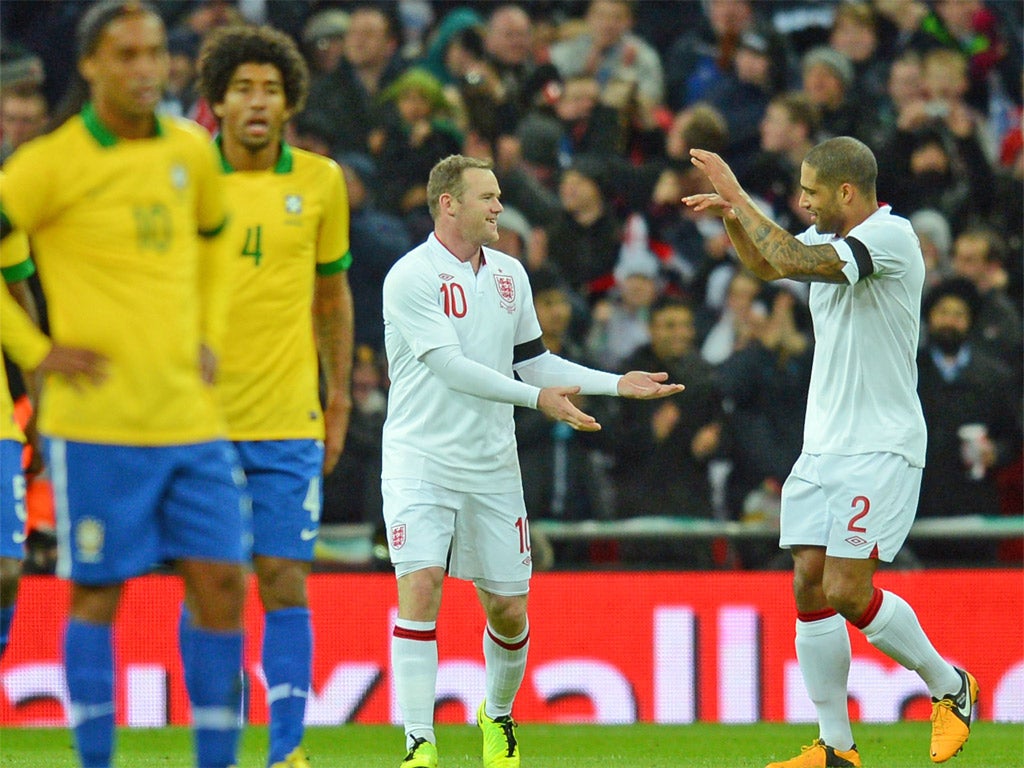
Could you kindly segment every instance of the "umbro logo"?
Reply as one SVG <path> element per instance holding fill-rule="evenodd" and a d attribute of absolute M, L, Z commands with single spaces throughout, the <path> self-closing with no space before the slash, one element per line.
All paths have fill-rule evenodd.
<path fill-rule="evenodd" d="M 853 546 L 862 546 L 870 542 L 857 535 L 846 538 L 845 541 Z"/>

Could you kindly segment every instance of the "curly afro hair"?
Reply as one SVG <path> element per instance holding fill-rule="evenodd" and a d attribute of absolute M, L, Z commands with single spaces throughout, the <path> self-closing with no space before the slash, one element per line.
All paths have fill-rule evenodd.
<path fill-rule="evenodd" d="M 280 71 L 283 81 L 287 107 L 297 113 L 304 107 L 308 91 L 309 74 L 307 65 L 295 42 L 286 34 L 270 27 L 228 26 L 213 30 L 206 38 L 199 55 L 199 84 L 202 95 L 211 106 L 223 102 L 231 79 L 239 65 L 252 63 L 273 65 Z"/>

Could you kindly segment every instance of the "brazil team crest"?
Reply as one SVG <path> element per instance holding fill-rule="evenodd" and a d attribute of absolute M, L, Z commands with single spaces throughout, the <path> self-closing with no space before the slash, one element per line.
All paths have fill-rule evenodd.
<path fill-rule="evenodd" d="M 301 195 L 297 194 L 287 194 L 284 199 L 285 209 L 288 214 L 301 214 L 303 209 L 303 199 Z"/>
<path fill-rule="evenodd" d="M 181 163 L 175 162 L 170 169 L 170 180 L 172 187 L 176 190 L 180 191 L 186 188 L 189 178 L 188 171 L 185 165 Z"/>
<path fill-rule="evenodd" d="M 512 276 L 498 273 L 494 275 L 494 278 L 502 307 L 511 312 L 515 310 L 516 290 L 514 280 Z"/>
<path fill-rule="evenodd" d="M 84 517 L 77 523 L 74 536 L 78 559 L 85 563 L 96 563 L 102 561 L 105 531 L 103 522 L 91 517 Z"/>

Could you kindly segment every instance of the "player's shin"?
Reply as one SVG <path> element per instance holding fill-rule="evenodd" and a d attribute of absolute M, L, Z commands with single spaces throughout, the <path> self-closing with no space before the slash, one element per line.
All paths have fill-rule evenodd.
<path fill-rule="evenodd" d="M 83 768 L 109 768 L 114 748 L 114 670 L 111 626 L 70 619 L 67 625 L 64 644 L 66 681 L 70 700 L 71 724 L 74 734 L 76 748 Z"/>
<path fill-rule="evenodd" d="M 243 637 L 241 632 L 216 632 L 197 627 L 193 631 L 192 651 L 194 662 L 192 687 L 190 691 L 196 760 L 197 765 L 212 768 L 225 768 L 235 763 L 241 726 L 240 714 L 242 653 Z"/>
<path fill-rule="evenodd" d="M 310 684 L 313 640 L 309 608 L 293 607 L 271 611 L 266 614 L 262 653 L 262 663 L 267 684 L 267 694 L 270 713 L 269 744 L 269 764 L 282 761 L 302 742 L 304 717 Z"/>
<path fill-rule="evenodd" d="M 487 715 L 493 718 L 511 714 L 513 702 L 523 680 L 527 661 L 529 646 L 529 624 L 516 637 L 505 637 L 497 633 L 488 623 L 483 634 L 483 648 L 485 664 Z"/>
<path fill-rule="evenodd" d="M 416 736 L 435 743 L 433 721 L 438 663 L 436 632 L 436 622 L 414 621 L 398 618 L 396 622 L 391 643 L 391 656 L 396 698 L 403 716 L 408 748 Z"/>

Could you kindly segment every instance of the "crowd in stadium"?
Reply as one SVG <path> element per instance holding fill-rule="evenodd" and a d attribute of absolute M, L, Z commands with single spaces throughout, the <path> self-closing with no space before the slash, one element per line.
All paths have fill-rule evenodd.
<path fill-rule="evenodd" d="M 299 41 L 312 73 L 308 103 L 289 125 L 288 143 L 334 158 L 343 170 L 349 197 L 356 354 L 351 377 L 354 403 L 344 455 L 325 483 L 323 523 L 381 522 L 381 432 L 387 401 L 380 290 L 390 265 L 432 231 L 425 184 L 432 165 L 452 153 L 492 159 L 502 193 L 499 249 L 521 260 L 529 272 L 545 346 L 563 357 L 610 371 L 661 370 L 688 389 L 679 397 L 652 402 L 596 398 L 586 404 L 605 426 L 599 433 L 580 433 L 527 408 L 517 411 L 517 437 L 528 511 L 533 519 L 581 520 L 663 515 L 759 521 L 778 514 L 779 487 L 800 451 L 813 343 L 805 284 L 785 280 L 765 285 L 740 268 L 720 219 L 687 210 L 680 198 L 711 189 L 688 159 L 691 147 L 719 152 L 774 220 L 796 235 L 811 223 L 798 203 L 800 159 L 819 140 L 846 134 L 865 142 L 879 158 L 878 195 L 914 225 L 928 266 L 917 374 L 930 437 L 918 517 L 1018 514 L 1021 508 L 1022 265 L 1024 202 L 1024 141 L 1022 137 L 1022 6 L 1012 0 L 779 0 L 471 2 L 408 0 L 386 3 L 250 0 L 155 0 L 169 32 L 171 77 L 160 111 L 195 120 L 213 132 L 217 121 L 197 89 L 197 54 L 211 28 L 234 24 L 270 24 Z M 0 69 L 0 161 L 62 117 L 61 105 L 74 65 L 70 40 L 85 4 L 71 0 L 9 2 L 0 11 L 3 35 Z M 557 553 L 562 563 L 611 562 L 693 567 L 760 567 L 776 562 L 775 546 L 728 549 L 702 542 L 681 546 L 568 547 Z M 911 541 L 912 557 L 926 563 L 980 563 L 1018 556 L 989 542 L 948 545 Z M 959 434 L 976 423 L 985 427 L 972 455 Z"/>

